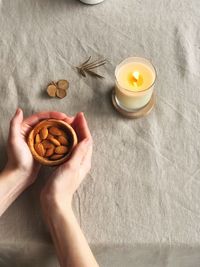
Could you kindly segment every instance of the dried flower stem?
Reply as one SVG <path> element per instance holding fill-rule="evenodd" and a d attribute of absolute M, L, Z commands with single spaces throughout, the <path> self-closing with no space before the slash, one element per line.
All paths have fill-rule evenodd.
<path fill-rule="evenodd" d="M 101 66 L 105 65 L 107 62 L 108 61 L 104 59 L 102 60 L 96 60 L 92 62 L 88 62 L 91 60 L 91 55 L 85 62 L 80 65 L 81 66 L 76 67 L 79 73 L 84 77 L 86 77 L 86 73 L 94 77 L 99 78 L 104 78 L 104 77 L 93 71 L 92 70 Z"/>

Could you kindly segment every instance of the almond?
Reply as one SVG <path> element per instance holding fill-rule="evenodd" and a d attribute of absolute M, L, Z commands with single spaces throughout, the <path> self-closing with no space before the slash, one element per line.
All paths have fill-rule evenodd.
<path fill-rule="evenodd" d="M 54 148 L 50 148 L 46 150 L 45 157 L 49 157 L 53 155 L 54 153 Z"/>
<path fill-rule="evenodd" d="M 64 154 L 68 152 L 68 148 L 65 146 L 57 146 L 55 149 L 55 153 L 58 154 Z"/>
<path fill-rule="evenodd" d="M 67 138 L 61 135 L 62 136 L 58 136 L 57 139 L 60 143 L 60 144 L 65 145 L 69 145 L 69 142 Z"/>
<path fill-rule="evenodd" d="M 55 145 L 58 146 L 60 146 L 60 143 L 57 139 L 53 138 L 48 139 Z"/>
<path fill-rule="evenodd" d="M 54 136 L 50 134 L 48 134 L 47 139 L 50 140 L 52 138 L 54 138 Z"/>
<path fill-rule="evenodd" d="M 48 134 L 48 129 L 45 127 L 41 129 L 40 132 L 40 138 L 43 140 L 47 138 Z"/>
<path fill-rule="evenodd" d="M 61 158 L 65 155 L 61 154 L 56 154 L 52 156 L 51 157 L 50 159 L 52 160 L 56 160 Z"/>
<path fill-rule="evenodd" d="M 55 147 L 53 143 L 49 140 L 44 140 L 42 143 L 42 144 L 45 149 L 49 149 L 53 148 L 54 150 Z"/>
<path fill-rule="evenodd" d="M 37 143 L 36 145 L 35 143 L 35 147 L 34 145 L 36 152 L 37 152 L 39 156 L 43 157 L 45 154 L 45 150 L 42 144 L 41 143 Z"/>
<path fill-rule="evenodd" d="M 63 135 L 66 133 L 64 131 L 56 127 L 50 127 L 49 130 L 50 134 L 55 135 L 53 136 L 58 136 Z"/>
<path fill-rule="evenodd" d="M 35 143 L 40 143 L 41 141 L 40 135 L 38 133 L 35 138 Z"/>

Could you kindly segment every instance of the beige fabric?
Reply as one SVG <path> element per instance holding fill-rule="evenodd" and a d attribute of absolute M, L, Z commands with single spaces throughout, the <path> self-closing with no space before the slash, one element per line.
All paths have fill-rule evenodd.
<path fill-rule="evenodd" d="M 81 187 L 74 200 L 75 210 L 81 225 L 90 243 L 94 244 L 96 253 L 102 266 L 170 266 L 199 266 L 200 222 L 200 163 L 199 159 L 200 143 L 200 99 L 199 95 L 200 73 L 200 2 L 196 0 L 164 0 L 158 1 L 142 0 L 105 0 L 101 5 L 87 6 L 76 0 L 0 0 L 0 80 L 1 96 L 0 130 L 1 168 L 6 160 L 5 146 L 10 119 L 18 105 L 22 107 L 26 115 L 43 110 L 57 110 L 72 115 L 79 111 L 85 112 L 94 140 L 93 168 L 88 178 Z M 53 257 L 49 234 L 42 222 L 38 200 L 41 186 L 48 174 L 48 170 L 42 170 L 37 183 L 20 197 L 4 215 L 0 220 L 0 266 L 57 266 Z M 110 91 L 114 83 L 114 69 L 119 62 L 129 56 L 143 56 L 151 59 L 157 68 L 158 78 L 156 85 L 157 97 L 157 107 L 148 117 L 134 121 L 125 119 L 118 115 L 112 107 L 110 99 Z M 78 76 L 74 67 L 90 55 L 95 58 L 102 57 L 109 59 L 109 64 L 100 71 L 107 79 L 100 81 L 89 78 L 83 79 Z M 70 89 L 68 97 L 62 100 L 50 99 L 46 96 L 44 88 L 50 80 L 55 80 L 66 77 L 70 82 Z M 169 249 L 174 246 L 179 248 Z M 186 258 L 180 257 L 187 254 Z"/>

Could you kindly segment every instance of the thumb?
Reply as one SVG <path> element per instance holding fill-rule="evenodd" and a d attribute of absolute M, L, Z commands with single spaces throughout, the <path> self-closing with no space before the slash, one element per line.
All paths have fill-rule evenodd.
<path fill-rule="evenodd" d="M 16 111 L 15 115 L 13 117 L 10 122 L 10 136 L 13 137 L 17 136 L 19 134 L 21 127 L 21 125 L 23 121 L 23 112 L 19 107 Z"/>

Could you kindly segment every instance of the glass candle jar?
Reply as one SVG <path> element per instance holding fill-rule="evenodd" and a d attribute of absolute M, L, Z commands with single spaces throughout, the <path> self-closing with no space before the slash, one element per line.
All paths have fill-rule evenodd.
<path fill-rule="evenodd" d="M 90 5 L 94 4 L 98 4 L 104 1 L 105 0 L 79 0 L 82 2 L 86 4 L 92 4 Z"/>
<path fill-rule="evenodd" d="M 130 57 L 121 62 L 116 68 L 115 73 L 116 80 L 115 89 L 115 96 L 117 104 L 123 109 L 127 111 L 133 112 L 144 107 L 144 106 L 148 104 L 152 96 L 153 91 L 156 78 L 156 71 L 154 67 L 147 59 L 138 57 Z"/>

